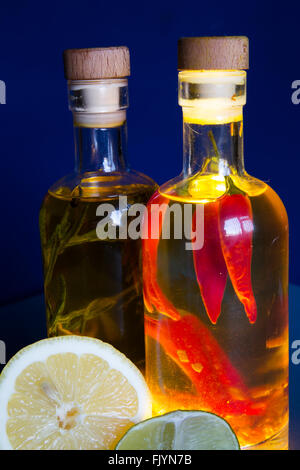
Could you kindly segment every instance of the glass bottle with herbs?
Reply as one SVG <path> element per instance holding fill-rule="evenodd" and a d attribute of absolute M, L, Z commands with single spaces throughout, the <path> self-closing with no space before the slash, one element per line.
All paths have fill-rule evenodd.
<path fill-rule="evenodd" d="M 130 208 L 135 204 L 145 204 L 157 187 L 151 178 L 129 168 L 127 160 L 127 139 L 126 110 L 128 106 L 128 77 L 130 73 L 129 50 L 125 47 L 106 48 L 66 50 L 64 54 L 65 72 L 68 83 L 70 109 L 73 113 L 75 141 L 75 166 L 74 171 L 54 184 L 46 194 L 40 213 L 40 227 L 44 272 L 44 288 L 49 336 L 76 334 L 95 337 L 111 344 L 124 353 L 138 365 L 143 367 L 144 349 L 141 250 L 141 240 L 129 238 L 127 231 Z"/>

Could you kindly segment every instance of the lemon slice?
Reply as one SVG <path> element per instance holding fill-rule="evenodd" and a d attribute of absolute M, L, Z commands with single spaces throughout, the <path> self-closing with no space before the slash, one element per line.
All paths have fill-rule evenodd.
<path fill-rule="evenodd" d="M 134 424 L 152 415 L 150 394 L 143 376 L 131 361 L 110 345 L 96 339 L 77 336 L 63 336 L 40 341 L 21 350 L 7 364 L 0 377 L 0 449 L 112 449 L 127 430 Z"/>
<path fill-rule="evenodd" d="M 214 414 L 208 412 L 198 411 L 180 411 L 180 410 L 146 420 L 136 425 L 130 429 L 120 441 L 116 447 L 117 450 L 239 450 L 239 444 L 237 438 L 229 425 L 225 420 Z"/>

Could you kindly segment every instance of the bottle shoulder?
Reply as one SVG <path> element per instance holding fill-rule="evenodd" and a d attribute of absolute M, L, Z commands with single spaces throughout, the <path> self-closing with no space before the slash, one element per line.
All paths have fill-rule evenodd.
<path fill-rule="evenodd" d="M 109 199 L 123 195 L 133 195 L 137 193 L 147 193 L 152 194 L 158 187 L 154 180 L 146 175 L 137 171 L 129 169 L 123 172 L 116 172 L 106 173 L 102 171 L 80 173 L 74 172 L 67 175 L 57 181 L 49 189 L 47 192 L 58 198 L 67 199 L 79 198 L 84 199 Z"/>
<path fill-rule="evenodd" d="M 258 233 L 264 226 L 267 232 L 269 227 L 273 226 L 280 227 L 282 233 L 288 234 L 288 218 L 286 209 L 279 195 L 266 183 L 247 174 L 241 176 L 233 175 L 229 175 L 225 177 L 217 175 L 194 175 L 189 178 L 185 178 L 181 175 L 169 181 L 161 186 L 151 199 L 150 203 L 157 203 L 157 200 L 168 203 L 172 201 L 176 201 L 182 203 L 203 204 L 220 201 L 225 197 L 236 194 L 240 194 L 248 197 L 251 206 L 252 214 L 255 219 L 259 218 L 259 223 L 254 230 Z"/>
<path fill-rule="evenodd" d="M 270 214 L 277 218 L 281 225 L 285 226 L 286 230 L 288 231 L 289 224 L 288 220 L 288 216 L 286 208 L 282 200 L 275 190 L 271 186 L 267 185 L 267 189 L 265 193 L 264 204 L 265 206 L 265 210 L 268 210 Z"/>
<path fill-rule="evenodd" d="M 208 174 L 200 172 L 186 177 L 183 173 L 168 181 L 159 187 L 159 192 L 167 198 L 177 200 L 184 202 L 199 203 L 203 203 L 217 200 L 223 196 L 237 193 L 241 193 L 251 198 L 260 196 L 266 192 L 272 195 L 272 200 L 277 201 L 277 205 L 285 207 L 279 197 L 275 192 L 268 184 L 261 180 L 252 176 L 245 172 L 242 174 L 230 174 L 226 175 L 216 174 Z"/>

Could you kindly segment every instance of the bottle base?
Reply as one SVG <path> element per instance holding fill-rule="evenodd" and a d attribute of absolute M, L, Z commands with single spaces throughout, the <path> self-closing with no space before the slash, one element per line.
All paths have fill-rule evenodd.
<path fill-rule="evenodd" d="M 289 442 L 289 430 L 288 423 L 281 431 L 268 439 L 257 444 L 252 446 L 246 446 L 241 449 L 243 450 L 288 450 Z"/>

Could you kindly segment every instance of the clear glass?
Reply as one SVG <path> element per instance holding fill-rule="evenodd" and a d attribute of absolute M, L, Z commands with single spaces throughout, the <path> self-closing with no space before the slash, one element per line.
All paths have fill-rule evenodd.
<path fill-rule="evenodd" d="M 107 84 L 102 80 L 100 84 L 93 82 L 73 82 L 69 83 L 71 108 L 74 114 L 75 151 L 76 155 L 74 172 L 54 184 L 46 194 L 40 213 L 40 226 L 44 271 L 44 285 L 48 332 L 49 336 L 75 334 L 95 337 L 111 344 L 124 353 L 142 369 L 144 361 L 144 335 L 142 289 L 141 241 L 128 238 L 99 239 L 97 235 L 97 225 L 105 217 L 96 215 L 99 205 L 109 203 L 115 209 L 108 215 L 118 231 L 122 230 L 127 220 L 119 205 L 119 196 L 128 197 L 125 212 L 135 203 L 146 203 L 157 187 L 154 181 L 141 173 L 129 169 L 126 156 L 127 138 L 126 120 L 127 94 L 127 80 L 108 80 Z"/>
<path fill-rule="evenodd" d="M 146 378 L 152 394 L 155 415 L 178 409 L 197 409 L 216 413 L 229 421 L 243 449 L 286 449 L 288 444 L 288 222 L 285 209 L 279 197 L 268 185 L 246 173 L 243 158 L 243 129 L 242 106 L 245 101 L 245 72 L 214 71 L 210 72 L 182 72 L 179 76 L 179 102 L 183 107 L 184 161 L 182 174 L 159 188 L 148 204 L 148 224 L 157 224 L 158 240 L 153 237 L 143 240 L 145 322 L 146 340 Z M 204 230 L 204 245 L 187 251 L 186 239 L 175 237 L 176 224 L 183 223 L 183 218 L 174 214 L 184 214 L 185 206 L 192 206 L 193 214 L 190 231 Z M 160 218 L 151 219 L 151 208 L 163 204 Z M 203 224 L 195 225 L 196 207 L 203 209 Z M 169 239 L 163 235 L 165 224 L 169 225 Z"/>

